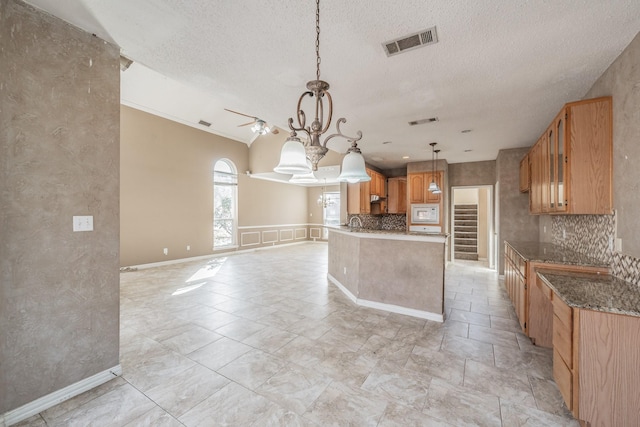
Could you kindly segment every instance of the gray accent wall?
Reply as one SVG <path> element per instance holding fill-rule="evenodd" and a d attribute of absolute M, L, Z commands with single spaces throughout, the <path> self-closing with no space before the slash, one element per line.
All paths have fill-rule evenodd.
<path fill-rule="evenodd" d="M 119 364 L 119 48 L 15 0 L 0 0 L 0 205 L 0 415 Z M 73 215 L 92 215 L 94 231 L 72 232 Z"/>
<path fill-rule="evenodd" d="M 491 161 L 485 161 L 448 164 L 448 175 L 450 187 L 465 186 L 495 185 L 496 179 L 496 160 Z"/>
<path fill-rule="evenodd" d="M 622 239 L 622 253 L 640 259 L 640 241 L 638 237 L 640 230 L 640 171 L 638 164 L 640 160 L 640 32 L 619 56 L 594 84 L 584 97 L 586 99 L 603 96 L 613 96 L 613 197 L 617 223 L 617 237 Z"/>
<path fill-rule="evenodd" d="M 519 193 L 519 168 L 520 160 L 529 152 L 529 147 L 513 149 L 500 150 L 496 162 L 498 220 L 498 238 L 499 254 L 498 258 L 499 274 L 504 274 L 504 241 L 514 240 L 525 241 L 539 241 L 539 216 L 529 215 L 529 193 Z"/>

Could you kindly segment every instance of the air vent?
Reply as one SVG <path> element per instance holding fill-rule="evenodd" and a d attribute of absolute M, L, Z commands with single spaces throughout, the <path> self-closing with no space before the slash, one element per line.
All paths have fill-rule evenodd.
<path fill-rule="evenodd" d="M 200 120 L 198 123 L 201 125 L 208 127 L 212 126 L 210 125 L 212 124 L 208 122 L 203 120 Z"/>
<path fill-rule="evenodd" d="M 438 41 L 436 30 L 436 26 L 423 31 L 405 36 L 401 38 L 385 42 L 383 44 L 387 56 L 392 56 L 420 47 L 437 43 Z"/>
<path fill-rule="evenodd" d="M 429 118 L 418 120 L 408 122 L 410 126 L 413 126 L 422 124 L 435 122 L 439 120 L 437 117 L 431 117 L 433 118 Z"/>

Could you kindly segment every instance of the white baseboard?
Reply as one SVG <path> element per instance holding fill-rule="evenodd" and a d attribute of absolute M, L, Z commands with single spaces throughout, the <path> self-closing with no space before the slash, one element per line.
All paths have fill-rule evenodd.
<path fill-rule="evenodd" d="M 119 363 L 118 365 L 89 377 L 35 400 L 15 409 L 6 412 L 0 416 L 0 427 L 7 427 L 17 423 L 46 410 L 60 403 L 98 386 L 118 376 L 122 375 L 122 368 Z"/>
<path fill-rule="evenodd" d="M 444 321 L 444 315 L 415 309 L 408 308 L 396 305 L 372 301 L 362 299 L 358 298 L 354 295 L 334 277 L 330 274 L 328 274 L 328 280 L 338 287 L 345 295 L 357 305 L 381 310 L 410 316 L 433 321 L 442 322 Z"/>

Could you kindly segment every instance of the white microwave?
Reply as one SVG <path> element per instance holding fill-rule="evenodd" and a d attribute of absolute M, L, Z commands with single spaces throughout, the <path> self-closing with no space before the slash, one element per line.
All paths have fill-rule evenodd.
<path fill-rule="evenodd" d="M 439 204 L 411 204 L 411 224 L 422 224 L 427 225 L 440 223 L 439 210 Z"/>

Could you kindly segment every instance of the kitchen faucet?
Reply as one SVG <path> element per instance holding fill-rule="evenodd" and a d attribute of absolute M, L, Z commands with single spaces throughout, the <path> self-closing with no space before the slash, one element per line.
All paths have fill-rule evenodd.
<path fill-rule="evenodd" d="M 361 217 L 356 216 L 352 216 L 349 221 L 349 226 L 352 230 L 353 227 L 352 223 L 354 219 L 356 219 L 359 225 L 359 228 L 363 228 L 362 222 L 360 218 Z"/>

